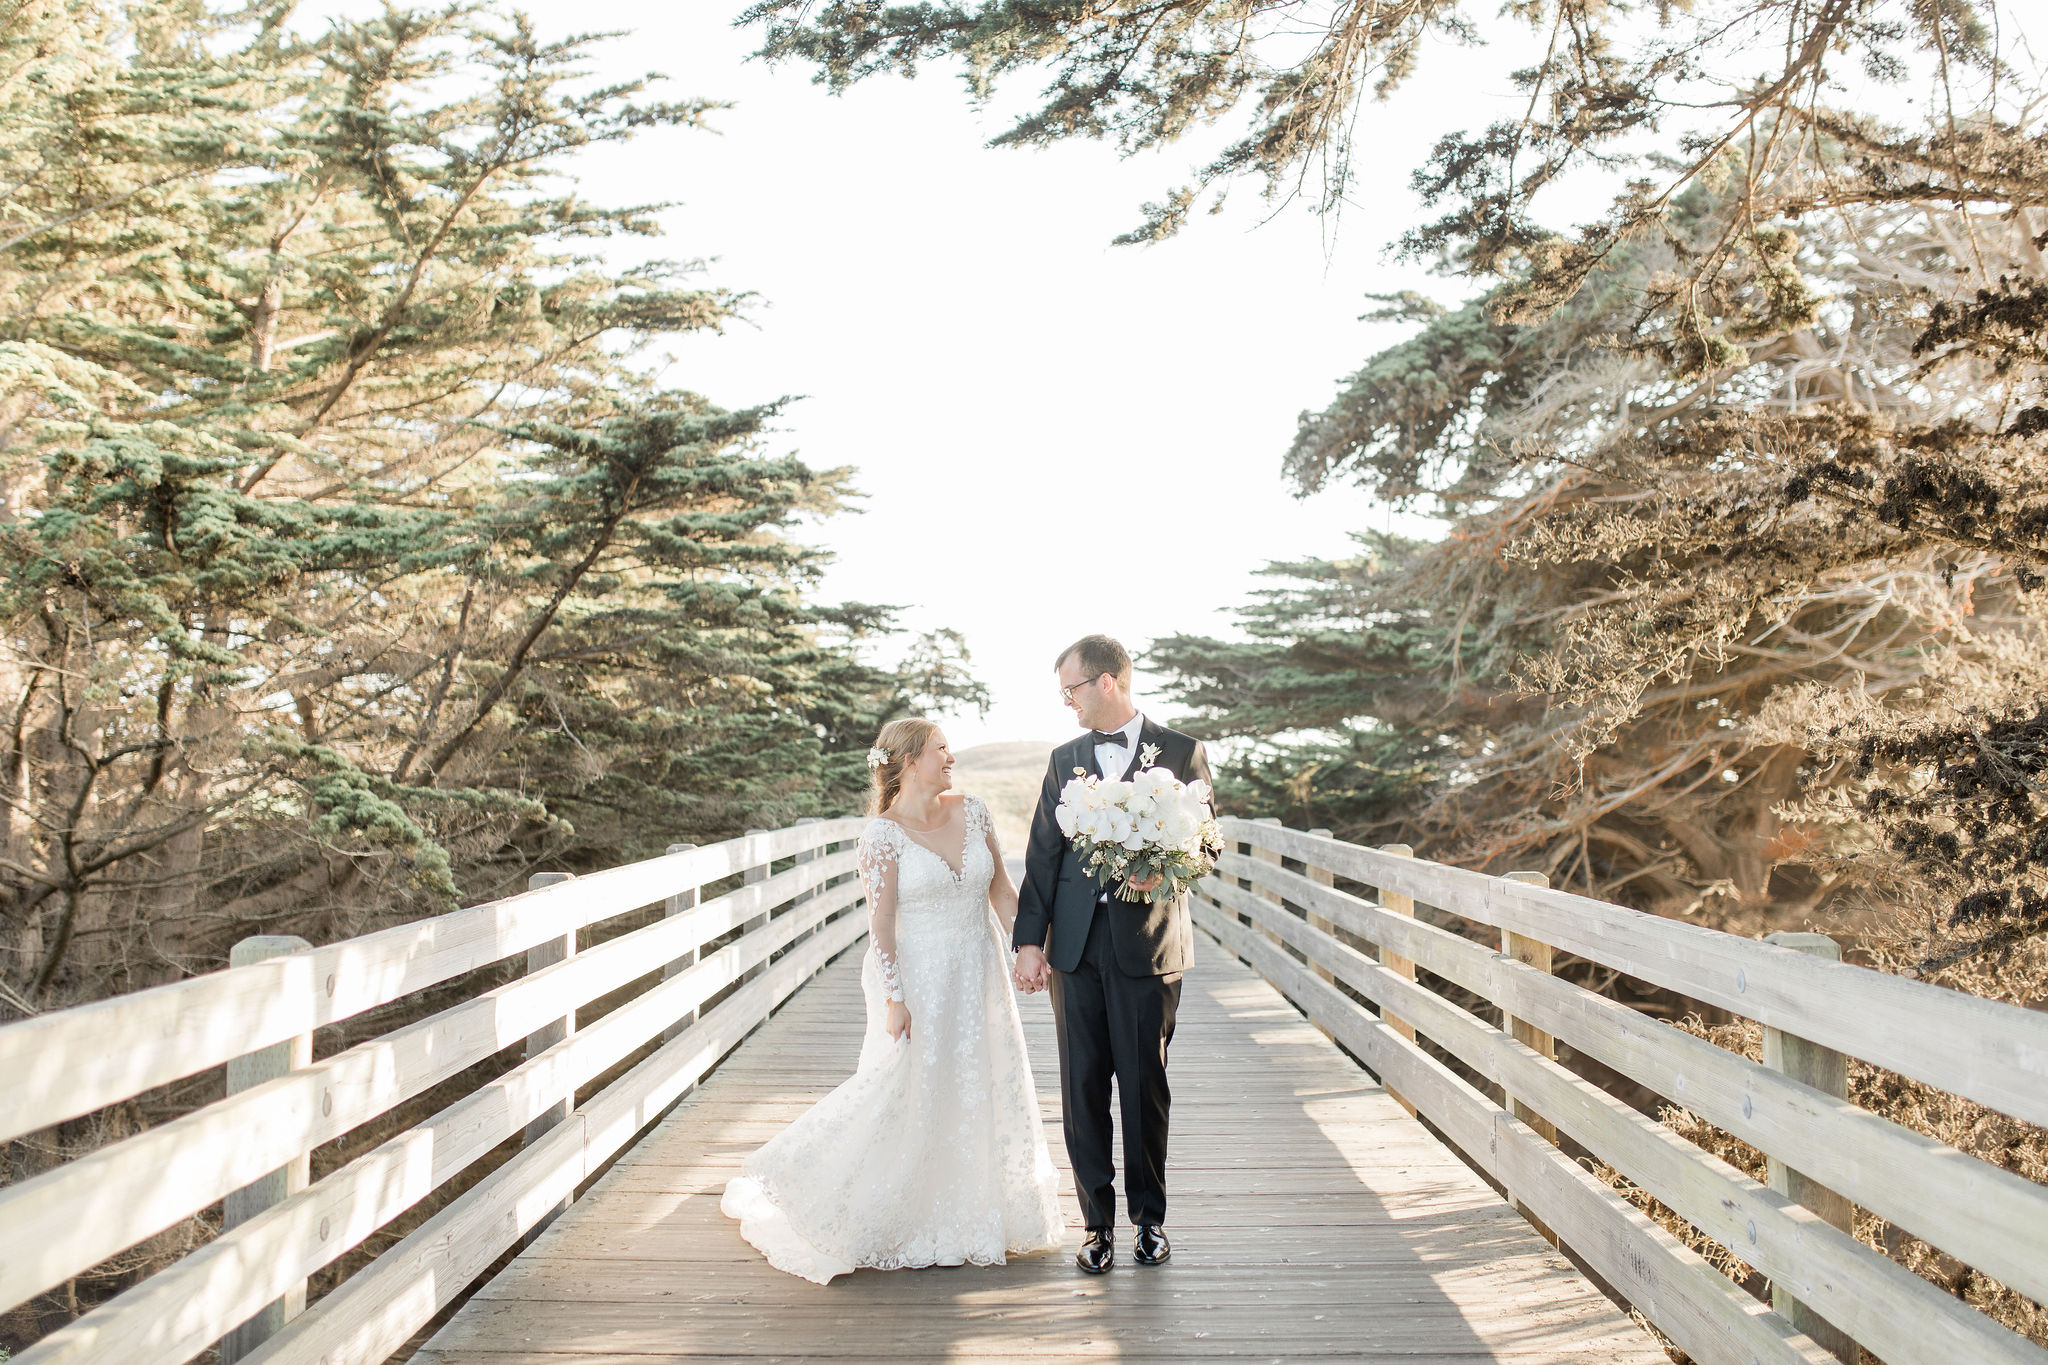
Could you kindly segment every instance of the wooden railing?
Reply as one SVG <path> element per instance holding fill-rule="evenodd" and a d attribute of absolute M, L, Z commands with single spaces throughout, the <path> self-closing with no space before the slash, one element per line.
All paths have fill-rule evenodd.
<path fill-rule="evenodd" d="M 1817 945 L 1749 940 L 1547 888 L 1540 876 L 1493 877 L 1257 821 L 1228 819 L 1223 830 L 1235 845 L 1197 899 L 1196 921 L 1269 980 L 1498 1185 L 1541 1228 L 1703 1365 L 1856 1360 L 1855 1342 L 1888 1365 L 2048 1365 L 2048 1353 L 1850 1235 L 1846 1216 L 1856 1204 L 2034 1300 L 2048 1303 L 2048 1189 L 1856 1106 L 1842 1096 L 1842 1057 L 1854 1057 L 2038 1125 L 2048 1125 L 2048 1015 L 1800 952 Z M 1763 1024 L 1765 1066 L 1549 973 L 1555 949 Z M 1769 1155 L 1769 1184 L 1761 1183 L 1553 1059 L 1560 1042 Z M 1772 1305 L 1746 1293 L 1555 1145 L 1559 1136 L 1607 1164 L 1772 1282 Z M 1490 1003 L 1503 1016 L 1497 1025 L 1430 988 L 1431 977 Z M 1418 1034 L 1500 1094 L 1481 1089 L 1413 1041 Z"/>
<path fill-rule="evenodd" d="M 247 945 L 260 960 L 153 990 L 0 1026 L 0 1139 L 28 1134 L 229 1062 L 228 1095 L 216 1102 L 0 1190 L 0 1309 L 17 1305 L 225 1200 L 231 1225 L 213 1240 L 14 1356 L 14 1365 L 176 1365 L 223 1341 L 222 1357 L 254 1364 L 381 1362 L 512 1246 L 531 1233 L 816 971 L 865 932 L 851 850 L 862 820 L 804 823 L 577 878 L 554 880 L 527 893 L 347 941 L 273 956 L 275 940 Z M 320 1029 L 523 953 L 526 973 L 405 1026 L 315 1060 L 304 1040 Z M 523 1041 L 524 1060 L 313 1183 L 303 1181 L 307 1154 Z M 523 1144 L 481 1179 L 301 1313 L 306 1280 L 512 1139 Z M 652 921 L 576 951 L 578 933 L 637 911 Z M 701 887 L 737 876 L 740 886 L 698 903 Z M 606 1012 L 579 1022 L 576 1011 L 603 998 Z"/>
<path fill-rule="evenodd" d="M 0 1308 L 19 1304 L 224 1201 L 228 1227 L 214 1239 L 15 1356 L 15 1364 L 185 1362 L 221 1342 L 224 1360 L 379 1363 L 555 1212 L 804 981 L 864 932 L 850 850 L 862 822 L 845 820 L 749 834 L 321 948 L 253 939 L 225 972 L 0 1027 L 0 1138 L 17 1138 L 225 1064 L 225 1098 L 0 1190 Z M 1854 1106 L 1842 1094 L 1843 1059 L 1852 1056 L 2035 1124 L 2048 1125 L 2048 1016 L 1820 958 L 1792 946 L 1746 940 L 1547 888 L 1526 874 L 1496 878 L 1255 821 L 1224 821 L 1235 847 L 1197 901 L 1197 922 L 1271 981 L 1502 1188 L 1529 1218 L 1704 1365 L 1852 1360 L 1857 1342 L 1889 1365 L 2048 1365 L 2048 1354 L 1850 1235 L 1857 1205 L 2032 1299 L 2048 1301 L 2048 1189 Z M 1572 954 L 1764 1025 L 1763 1065 L 1549 974 L 1553 953 Z M 1770 1182 L 1762 1184 L 1554 1060 L 1559 1042 L 1768 1154 Z M 525 974 L 394 1030 L 312 1060 L 316 1031 L 523 955 Z M 522 1043 L 525 1055 L 450 1104 L 313 1182 L 304 1179 L 308 1154 Z M 1600 1159 L 1772 1281 L 1771 1305 L 1746 1294 L 1555 1144 L 1561 1139 Z M 495 1152 L 500 1163 L 308 1307 L 306 1281 Z M 1500 1012 L 1495 1023 L 1436 990 L 1444 982 Z M 741 883 L 700 903 L 702 888 Z"/>

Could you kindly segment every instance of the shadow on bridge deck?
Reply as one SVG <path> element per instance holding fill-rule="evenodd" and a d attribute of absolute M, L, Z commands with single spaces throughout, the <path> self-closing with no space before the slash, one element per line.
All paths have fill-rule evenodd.
<path fill-rule="evenodd" d="M 650 1365 L 682 1358 L 912 1360 L 1072 1357 L 1416 1358 L 1443 1365 L 1501 1361 L 1660 1365 L 1665 1355 L 1486 1186 L 1254 974 L 1205 939 L 1197 970 L 1188 977 L 1171 1064 L 1175 1098 L 1170 1187 L 1174 1261 L 1152 1270 L 1122 1260 L 1111 1276 L 1083 1277 L 1070 1263 L 1079 1235 L 1070 1191 L 1068 1249 L 993 1268 L 858 1273 L 822 1288 L 769 1269 L 718 1212 L 719 1193 L 743 1156 L 849 1074 L 858 1051 L 860 951 L 850 950 L 797 995 L 523 1255 L 475 1295 L 414 1359 L 422 1365 Z M 1050 1145 L 1064 1172 L 1054 1045 L 1046 996 L 1023 1002 Z"/>

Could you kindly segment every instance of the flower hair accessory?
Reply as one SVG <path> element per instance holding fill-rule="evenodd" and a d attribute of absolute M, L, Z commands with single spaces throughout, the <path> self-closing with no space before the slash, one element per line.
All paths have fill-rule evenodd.
<path fill-rule="evenodd" d="M 891 756 L 887 750 L 878 746 L 872 746 L 866 753 L 866 764 L 871 769 L 878 769 L 888 763 Z"/>

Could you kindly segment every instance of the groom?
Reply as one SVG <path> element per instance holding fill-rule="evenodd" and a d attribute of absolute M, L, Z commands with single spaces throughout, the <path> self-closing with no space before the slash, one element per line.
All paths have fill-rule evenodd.
<path fill-rule="evenodd" d="M 1103 1274 L 1114 1264 L 1115 1189 L 1110 1094 L 1113 1077 L 1120 1097 L 1127 1206 L 1136 1230 L 1133 1255 L 1140 1265 L 1162 1264 L 1172 1253 L 1163 1225 L 1170 1093 L 1165 1069 L 1184 971 L 1192 964 L 1193 933 L 1186 896 L 1161 905 L 1120 900 L 1088 874 L 1054 819 L 1062 789 L 1078 770 L 1116 781 L 1141 767 L 1141 755 L 1157 750 L 1148 766 L 1165 768 L 1184 782 L 1210 779 L 1202 742 L 1140 716 L 1131 701 L 1131 659 L 1121 644 L 1105 635 L 1089 635 L 1069 646 L 1055 662 L 1062 698 L 1090 732 L 1054 749 L 1030 829 L 1014 931 L 1018 985 L 1029 991 L 1051 986 L 1060 1064 L 1065 1136 L 1087 1234 L 1076 1261 L 1085 1272 Z"/>

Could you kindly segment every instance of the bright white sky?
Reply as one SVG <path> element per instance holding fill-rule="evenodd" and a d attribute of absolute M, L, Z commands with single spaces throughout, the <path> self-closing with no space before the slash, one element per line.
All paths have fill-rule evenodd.
<path fill-rule="evenodd" d="M 669 130 L 582 158 L 582 192 L 600 202 L 675 200 L 659 255 L 710 258 L 709 281 L 760 294 L 752 326 L 675 343 L 664 379 L 731 408 L 794 393 L 782 442 L 816 467 L 855 466 L 865 510 L 807 530 L 838 557 L 824 590 L 835 599 L 901 604 L 907 627 L 960 629 L 996 699 L 990 716 L 946 719 L 955 747 L 993 740 L 1065 738 L 1075 728 L 1053 685 L 1052 654 L 1088 630 L 1113 632 L 1134 650 L 1175 631 L 1226 634 L 1260 567 L 1277 558 L 1345 553 L 1347 529 L 1428 529 L 1344 487 L 1297 502 L 1278 473 L 1299 412 L 1327 404 L 1339 380 L 1400 330 L 1358 322 L 1367 293 L 1416 288 L 1455 298 L 1462 286 L 1390 260 L 1384 249 L 1419 213 L 1406 179 L 1441 132 L 1523 113 L 1503 75 L 1520 53 L 1442 49 L 1411 91 L 1366 113 L 1357 201 L 1336 231 L 1298 206 L 1272 213 L 1248 184 L 1223 216 L 1199 219 L 1180 239 L 1144 250 L 1107 245 L 1208 150 L 1188 145 L 1126 163 L 1097 143 L 1030 153 L 984 147 L 1006 120 L 971 109 L 951 73 L 875 80 L 832 98 L 801 69 L 746 61 L 758 38 L 729 26 L 740 0 L 545 0 L 529 7 L 543 35 L 630 28 L 603 49 L 604 78 L 657 70 L 673 78 L 662 96 L 730 99 L 713 135 Z"/>

